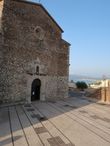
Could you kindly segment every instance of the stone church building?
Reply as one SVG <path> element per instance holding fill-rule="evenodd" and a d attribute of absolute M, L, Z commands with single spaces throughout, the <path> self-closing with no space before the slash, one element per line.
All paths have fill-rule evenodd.
<path fill-rule="evenodd" d="M 42 100 L 42 101 L 51 99 L 60 98 L 64 98 L 68 97 L 68 86 L 69 64 L 69 48 L 70 44 L 62 39 L 63 30 L 41 4 L 23 0 L 0 0 L 0 102 L 8 102 L 25 101 L 30 102 L 36 100 Z"/>

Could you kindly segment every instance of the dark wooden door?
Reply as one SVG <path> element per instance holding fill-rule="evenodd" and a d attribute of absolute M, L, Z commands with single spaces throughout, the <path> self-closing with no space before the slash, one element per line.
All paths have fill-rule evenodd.
<path fill-rule="evenodd" d="M 40 95 L 41 81 L 39 79 L 35 79 L 32 83 L 31 92 L 31 101 L 41 100 L 40 99 Z"/>

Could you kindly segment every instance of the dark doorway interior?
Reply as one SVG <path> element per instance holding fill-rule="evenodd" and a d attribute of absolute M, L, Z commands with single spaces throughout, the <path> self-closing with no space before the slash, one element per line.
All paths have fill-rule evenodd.
<path fill-rule="evenodd" d="M 31 101 L 40 100 L 40 95 L 41 81 L 39 79 L 35 79 L 32 83 L 31 92 Z"/>

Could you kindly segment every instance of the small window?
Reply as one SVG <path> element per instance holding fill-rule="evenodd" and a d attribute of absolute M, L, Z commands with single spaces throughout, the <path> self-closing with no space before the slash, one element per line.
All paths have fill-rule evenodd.
<path fill-rule="evenodd" d="M 36 73 L 38 76 L 39 72 L 39 66 L 37 66 L 36 69 Z"/>

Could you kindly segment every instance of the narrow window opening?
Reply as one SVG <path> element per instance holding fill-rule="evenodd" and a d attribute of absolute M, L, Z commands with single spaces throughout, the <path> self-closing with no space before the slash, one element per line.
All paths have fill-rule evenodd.
<path fill-rule="evenodd" d="M 37 66 L 36 69 L 36 73 L 38 76 L 39 72 L 39 66 Z"/>

